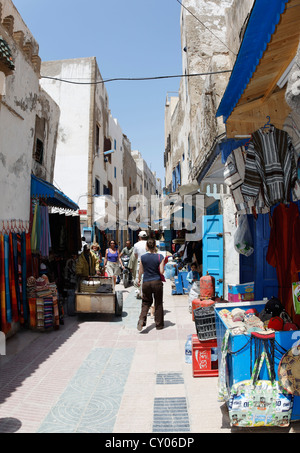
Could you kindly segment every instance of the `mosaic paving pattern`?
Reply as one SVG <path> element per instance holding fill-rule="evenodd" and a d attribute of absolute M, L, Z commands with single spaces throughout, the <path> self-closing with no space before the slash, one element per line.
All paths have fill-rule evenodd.
<path fill-rule="evenodd" d="M 168 397 L 166 398 L 155 398 L 154 401 L 153 432 L 189 432 L 190 430 L 189 418 L 187 408 L 186 397 Z"/>
<path fill-rule="evenodd" d="M 52 409 L 39 428 L 37 433 L 112 433 L 115 421 L 119 408 L 124 388 L 128 375 L 134 353 L 134 349 L 102 349 L 94 349 L 82 365 L 57 403 Z"/>
<path fill-rule="evenodd" d="M 184 381 L 182 373 L 157 373 L 156 380 L 156 384 L 162 385 L 177 384 L 184 384 Z"/>

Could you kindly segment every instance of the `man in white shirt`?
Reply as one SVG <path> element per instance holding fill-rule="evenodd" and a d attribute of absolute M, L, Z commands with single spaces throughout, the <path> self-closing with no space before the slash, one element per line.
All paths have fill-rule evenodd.
<path fill-rule="evenodd" d="M 137 260 L 137 268 L 136 275 L 138 275 L 139 268 L 141 256 L 147 253 L 146 246 L 147 238 L 147 234 L 145 231 L 141 231 L 138 235 L 139 236 L 139 240 L 138 242 L 134 244 L 134 249 L 133 253 L 134 253 Z M 136 290 L 137 298 L 141 298 L 141 284 Z"/>
<path fill-rule="evenodd" d="M 141 231 L 138 236 L 139 236 L 139 240 L 138 242 L 134 244 L 134 252 L 136 257 L 139 262 L 141 257 L 141 256 L 147 252 L 146 249 L 147 234 L 145 231 Z"/>

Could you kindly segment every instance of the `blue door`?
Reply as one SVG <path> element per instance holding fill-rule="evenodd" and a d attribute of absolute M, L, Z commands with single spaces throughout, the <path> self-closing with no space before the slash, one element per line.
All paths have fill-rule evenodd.
<path fill-rule="evenodd" d="M 203 234 L 203 275 L 209 274 L 215 278 L 215 295 L 219 297 L 223 296 L 223 215 L 211 215 L 209 216 L 203 216 L 202 220 Z"/>
<path fill-rule="evenodd" d="M 278 282 L 275 268 L 271 266 L 267 263 L 266 258 L 269 243 L 270 233 L 269 217 L 268 214 L 259 214 L 255 221 L 252 216 L 248 216 L 249 223 L 254 243 L 254 253 L 248 257 L 240 255 L 240 283 L 246 283 L 252 281 L 254 281 L 255 300 L 261 300 L 265 297 L 269 299 L 273 296 L 277 298 L 278 292 Z"/>

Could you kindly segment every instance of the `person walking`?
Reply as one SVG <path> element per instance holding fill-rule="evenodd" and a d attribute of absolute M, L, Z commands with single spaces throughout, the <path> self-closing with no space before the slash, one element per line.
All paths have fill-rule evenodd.
<path fill-rule="evenodd" d="M 140 286 L 142 276 L 143 274 L 142 295 L 142 306 L 140 315 L 137 326 L 137 330 L 141 331 L 144 326 L 146 326 L 147 314 L 153 302 L 153 296 L 155 309 L 154 316 L 156 328 L 157 330 L 163 329 L 164 325 L 163 302 L 163 283 L 161 280 L 161 274 L 163 274 L 164 268 L 164 257 L 160 254 L 156 253 L 156 240 L 151 238 L 147 240 L 146 247 L 148 253 L 142 255 L 139 269 L 138 282 Z"/>
<path fill-rule="evenodd" d="M 95 255 L 91 253 L 89 244 L 85 244 L 84 247 L 83 252 L 80 254 L 75 266 L 76 275 L 80 277 L 84 277 L 84 278 L 100 274 L 99 269 L 99 264 L 97 259 Z"/>
<path fill-rule="evenodd" d="M 134 244 L 134 247 L 133 254 L 135 258 L 136 262 L 136 279 L 139 273 L 139 268 L 141 261 L 141 256 L 147 253 L 146 245 L 147 237 L 147 233 L 144 231 L 140 231 L 138 235 L 139 239 L 137 243 Z M 137 286 L 139 287 L 135 290 L 137 299 L 141 299 L 142 298 L 142 294 L 141 286 Z"/>
<path fill-rule="evenodd" d="M 117 276 L 121 275 L 120 274 L 120 265 L 123 269 L 124 268 L 123 264 L 120 258 L 119 253 L 116 247 L 116 242 L 112 239 L 109 244 L 109 248 L 106 249 L 104 261 L 104 266 L 109 277 L 113 277 L 114 285 L 116 284 Z"/>

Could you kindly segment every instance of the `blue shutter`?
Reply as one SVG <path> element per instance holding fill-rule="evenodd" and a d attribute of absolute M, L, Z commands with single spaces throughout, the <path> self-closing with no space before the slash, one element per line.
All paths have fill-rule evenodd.
<path fill-rule="evenodd" d="M 181 173 L 180 164 L 179 162 L 176 168 L 176 177 L 177 181 L 175 182 L 177 182 L 176 187 L 176 189 L 178 185 L 181 185 Z"/>
<path fill-rule="evenodd" d="M 173 170 L 172 175 L 172 192 L 175 192 L 176 190 L 176 174 L 175 170 Z"/>

